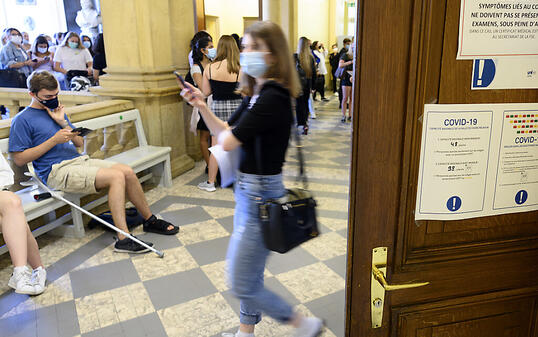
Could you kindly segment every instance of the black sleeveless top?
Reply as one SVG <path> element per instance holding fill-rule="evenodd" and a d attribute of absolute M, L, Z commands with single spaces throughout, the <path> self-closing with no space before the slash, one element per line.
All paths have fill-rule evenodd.
<path fill-rule="evenodd" d="M 214 100 L 231 100 L 242 99 L 241 95 L 237 94 L 236 92 L 238 84 L 238 80 L 239 74 L 238 74 L 235 82 L 220 81 L 211 79 L 211 65 L 209 68 L 209 80 Z"/>

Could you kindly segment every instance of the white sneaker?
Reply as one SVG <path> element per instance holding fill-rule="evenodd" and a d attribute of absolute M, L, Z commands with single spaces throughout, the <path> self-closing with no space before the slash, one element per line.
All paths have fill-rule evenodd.
<path fill-rule="evenodd" d="M 198 188 L 204 190 L 208 192 L 212 192 L 216 191 L 216 189 L 214 183 L 210 183 L 206 181 L 203 182 L 198 184 Z"/>
<path fill-rule="evenodd" d="M 311 113 L 310 116 L 310 118 L 314 119 L 318 118 L 317 117 L 315 113 Z"/>
<path fill-rule="evenodd" d="M 41 266 L 33 270 L 31 279 L 34 284 L 37 285 L 44 290 L 46 287 L 46 279 L 47 275 L 46 270 L 42 267 Z"/>
<path fill-rule="evenodd" d="M 14 271 L 9 281 L 8 282 L 8 286 L 14 289 L 16 293 L 22 294 L 33 295 L 37 295 L 43 292 L 44 289 L 37 289 L 31 279 L 32 277 L 32 273 L 28 267 L 24 266 L 22 270 L 18 272 Z"/>
<path fill-rule="evenodd" d="M 303 317 L 300 326 L 295 329 L 294 337 L 315 337 L 320 335 L 322 331 L 322 328 L 324 324 L 322 320 L 316 317 Z"/>

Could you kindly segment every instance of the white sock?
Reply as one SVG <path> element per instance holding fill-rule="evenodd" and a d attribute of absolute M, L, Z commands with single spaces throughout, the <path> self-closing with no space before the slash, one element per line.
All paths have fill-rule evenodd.
<path fill-rule="evenodd" d="M 27 267 L 25 266 L 20 266 L 18 267 L 14 267 L 14 272 L 12 273 L 16 274 L 19 274 L 25 272 Z"/>
<path fill-rule="evenodd" d="M 238 337 L 255 337 L 254 333 L 246 333 L 238 330 L 235 336 Z"/>

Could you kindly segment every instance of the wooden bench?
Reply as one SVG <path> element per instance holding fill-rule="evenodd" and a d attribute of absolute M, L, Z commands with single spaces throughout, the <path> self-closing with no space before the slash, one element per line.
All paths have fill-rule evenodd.
<path fill-rule="evenodd" d="M 170 187 L 172 183 L 170 160 L 171 147 L 165 147 L 148 145 L 138 109 L 125 111 L 74 123 L 75 127 L 84 127 L 94 130 L 100 129 L 131 121 L 134 121 L 139 145 L 133 148 L 105 159 L 128 165 L 137 173 L 148 169 L 149 173 L 139 178 L 141 182 L 151 179 L 155 181 L 159 186 Z M 35 237 L 54 229 L 56 233 L 69 236 L 82 237 L 84 233 L 84 226 L 81 212 L 72 206 L 71 212 L 59 218 L 55 218 L 54 211 L 61 207 L 65 206 L 65 203 L 52 198 L 40 201 L 35 201 L 33 195 L 44 192 L 34 187 L 28 187 L 15 192 L 21 199 L 26 217 L 28 221 L 35 219 L 41 216 L 47 216 L 48 223 L 34 230 L 33 233 Z M 88 211 L 107 201 L 109 197 L 106 195 L 82 206 Z M 85 194 L 62 193 L 64 197 L 75 204 L 80 205 L 80 200 Z M 0 139 L 0 149 L 2 153 L 8 153 L 8 138 Z M 0 248 L 0 255 L 8 250 L 5 245 Z M 73 225 L 63 225 L 71 220 Z"/>

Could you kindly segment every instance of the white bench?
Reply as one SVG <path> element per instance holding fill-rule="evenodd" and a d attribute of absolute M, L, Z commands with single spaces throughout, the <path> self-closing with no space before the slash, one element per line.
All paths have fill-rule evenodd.
<path fill-rule="evenodd" d="M 149 169 L 149 173 L 140 178 L 141 182 L 151 179 L 155 180 L 160 186 L 170 187 L 172 183 L 170 160 L 171 147 L 165 147 L 148 145 L 138 110 L 135 109 L 74 123 L 75 127 L 84 127 L 94 130 L 112 126 L 134 120 L 139 146 L 105 159 L 128 165 L 137 173 Z M 48 223 L 34 230 L 33 233 L 35 237 L 54 229 L 56 233 L 69 236 L 81 237 L 85 234 L 81 211 L 71 206 L 71 212 L 59 218 L 55 218 L 54 211 L 59 208 L 65 206 L 65 203 L 52 198 L 40 201 L 35 201 L 33 195 L 44 192 L 34 187 L 28 187 L 16 192 L 22 201 L 25 214 L 28 221 L 35 219 L 46 214 Z M 89 210 L 107 201 L 107 195 L 82 206 L 85 210 Z M 63 193 L 64 198 L 78 205 L 83 194 Z M 0 149 L 2 153 L 7 153 L 9 139 L 0 139 Z M 0 248 L 0 255 L 8 250 L 5 245 Z M 73 225 L 63 225 L 72 219 Z"/>

